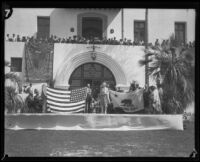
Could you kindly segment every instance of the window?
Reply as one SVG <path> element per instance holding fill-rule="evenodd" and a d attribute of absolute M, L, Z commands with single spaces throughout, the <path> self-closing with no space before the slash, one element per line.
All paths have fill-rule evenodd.
<path fill-rule="evenodd" d="M 22 58 L 11 58 L 11 72 L 22 72 Z"/>
<path fill-rule="evenodd" d="M 101 18 L 95 17 L 84 17 L 82 20 L 82 36 L 89 39 L 90 38 L 99 37 L 97 38 L 102 39 L 103 32 L 102 27 L 103 29 L 103 22 Z"/>
<path fill-rule="evenodd" d="M 185 36 L 185 31 L 186 27 L 185 29 L 186 23 L 185 22 L 177 23 L 176 21 L 175 26 L 175 40 L 176 40 L 178 44 L 184 43 L 184 45 L 186 41 Z"/>
<path fill-rule="evenodd" d="M 138 42 L 139 41 L 145 41 L 145 21 L 134 21 L 134 41 Z"/>
<path fill-rule="evenodd" d="M 50 31 L 50 17 L 37 17 L 37 24 L 38 26 L 37 37 L 40 38 L 42 37 L 43 38 L 49 37 Z"/>

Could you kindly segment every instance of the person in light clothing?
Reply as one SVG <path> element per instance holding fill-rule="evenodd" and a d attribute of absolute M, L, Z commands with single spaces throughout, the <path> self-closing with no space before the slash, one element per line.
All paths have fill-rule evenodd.
<path fill-rule="evenodd" d="M 150 89 L 150 101 L 151 113 L 156 114 L 161 114 L 162 112 L 160 99 L 158 90 L 155 86 L 151 86 Z"/>
<path fill-rule="evenodd" d="M 109 104 L 110 104 L 109 91 L 108 87 L 107 86 L 106 82 L 103 82 L 100 88 L 100 99 L 101 113 L 103 113 L 107 114 L 108 103 Z"/>

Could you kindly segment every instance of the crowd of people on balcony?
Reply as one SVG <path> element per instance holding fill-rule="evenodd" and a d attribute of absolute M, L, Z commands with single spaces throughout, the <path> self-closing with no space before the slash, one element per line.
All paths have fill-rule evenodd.
<path fill-rule="evenodd" d="M 24 36 L 20 37 L 20 35 L 11 34 L 13 35 L 11 37 L 8 33 L 6 36 L 6 41 L 15 42 L 26 42 L 30 41 L 37 42 L 57 43 L 68 43 L 85 44 L 93 44 L 93 43 L 97 44 L 101 44 L 118 45 L 144 45 L 144 41 L 143 40 L 139 41 L 133 41 L 133 42 L 130 40 L 125 38 L 123 39 L 117 40 L 116 37 L 110 38 L 102 37 L 104 38 L 100 39 L 97 37 L 92 38 L 88 39 L 84 38 L 85 37 L 76 36 L 76 35 L 72 37 L 64 38 L 60 38 L 56 36 L 52 35 L 50 37 L 46 38 L 37 38 Z"/>
<path fill-rule="evenodd" d="M 102 37 L 104 38 L 100 39 L 97 37 L 87 39 L 83 37 L 74 35 L 73 37 L 63 38 L 58 37 L 54 35 L 49 36 L 51 37 L 45 38 L 41 38 L 43 37 L 38 38 L 25 36 L 22 36 L 14 34 L 10 35 L 11 34 L 7 34 L 6 37 L 6 41 L 13 42 L 28 42 L 30 41 L 36 43 L 40 43 L 44 42 L 49 43 L 67 43 L 86 44 L 100 44 L 115 45 L 119 45 L 140 46 L 144 46 L 144 40 L 137 41 L 133 41 L 129 39 L 126 38 L 118 40 L 117 41 L 116 37 L 110 38 Z M 169 45 L 169 39 L 164 40 L 160 41 L 159 39 L 155 39 L 157 40 L 153 43 L 155 44 L 149 43 L 147 44 L 150 46 L 160 46 L 160 47 Z M 190 42 L 186 44 L 182 43 L 181 45 L 187 48 L 191 48 L 195 46 L 195 42 Z"/>

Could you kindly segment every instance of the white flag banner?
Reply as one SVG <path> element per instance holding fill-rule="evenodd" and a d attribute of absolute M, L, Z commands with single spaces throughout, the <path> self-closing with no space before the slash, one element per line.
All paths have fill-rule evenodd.
<path fill-rule="evenodd" d="M 114 108 L 119 107 L 124 108 L 125 111 L 129 111 L 132 112 L 140 110 L 143 110 L 144 108 L 143 93 L 144 89 L 138 89 L 138 90 L 131 92 L 125 92 L 127 93 L 118 92 L 110 90 L 110 95 Z"/>

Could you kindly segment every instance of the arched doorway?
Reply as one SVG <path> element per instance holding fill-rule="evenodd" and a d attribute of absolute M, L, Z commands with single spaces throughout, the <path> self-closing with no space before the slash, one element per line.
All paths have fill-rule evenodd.
<path fill-rule="evenodd" d="M 106 67 L 111 71 L 114 76 L 114 78 L 116 82 L 116 84 L 127 85 L 128 81 L 127 82 L 127 77 L 125 71 L 119 63 L 114 59 L 107 54 L 98 52 L 96 52 L 96 60 L 94 61 L 91 56 L 91 52 L 89 51 L 90 52 L 85 52 L 77 54 L 77 53 L 72 54 L 68 59 L 64 59 L 62 63 L 58 66 L 55 64 L 57 67 L 58 68 L 54 68 L 54 77 L 53 75 L 54 83 L 54 87 L 62 88 L 65 89 L 69 89 L 70 87 L 69 81 L 72 74 L 75 70 L 76 69 L 80 66 L 87 63 L 98 63 L 105 66 Z"/>
<path fill-rule="evenodd" d="M 82 36 L 88 39 L 94 38 L 95 37 L 99 37 L 97 38 L 102 39 L 103 32 L 102 28 L 103 30 L 103 22 L 101 18 L 95 17 L 83 17 L 82 20 Z"/>
<path fill-rule="evenodd" d="M 116 82 L 114 76 L 110 70 L 108 68 L 101 64 L 97 63 L 87 63 L 80 66 L 74 70 L 69 80 L 70 89 L 75 89 L 86 86 L 88 83 L 90 84 L 93 91 L 93 95 L 95 99 L 96 98 L 98 93 L 99 93 L 101 83 L 104 81 L 108 82 L 111 87 L 111 89 L 115 86 Z"/>

